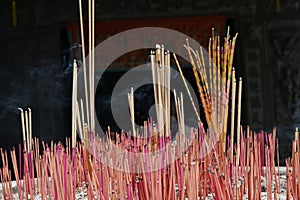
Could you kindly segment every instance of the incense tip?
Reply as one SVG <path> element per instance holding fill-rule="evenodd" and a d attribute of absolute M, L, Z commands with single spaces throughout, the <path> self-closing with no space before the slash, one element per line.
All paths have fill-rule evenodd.
<path fill-rule="evenodd" d="M 234 68 L 233 66 L 232 71 L 235 71 L 235 67 Z"/>
<path fill-rule="evenodd" d="M 239 77 L 239 81 L 242 81 L 242 77 Z"/>
<path fill-rule="evenodd" d="M 72 67 L 77 68 L 77 62 L 74 58 L 73 65 L 74 66 Z"/>
<path fill-rule="evenodd" d="M 296 132 L 298 132 L 298 127 L 296 127 Z"/>
<path fill-rule="evenodd" d="M 190 39 L 186 38 L 187 47 L 191 47 L 189 45 L 189 40 Z"/>
<path fill-rule="evenodd" d="M 23 112 L 23 109 L 19 107 L 18 110 L 21 110 L 19 111 Z"/>
<path fill-rule="evenodd" d="M 28 111 L 31 112 L 31 108 L 28 108 Z"/>
<path fill-rule="evenodd" d="M 156 48 L 159 49 L 162 47 L 158 44 L 156 44 Z"/>

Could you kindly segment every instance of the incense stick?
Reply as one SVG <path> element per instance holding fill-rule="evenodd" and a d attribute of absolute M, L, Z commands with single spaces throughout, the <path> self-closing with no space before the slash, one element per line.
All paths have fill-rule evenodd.
<path fill-rule="evenodd" d="M 75 60 L 74 59 L 73 66 L 73 85 L 72 102 L 72 148 L 75 148 L 76 144 L 76 128 L 77 110 L 76 106 L 77 102 L 77 65 Z"/>
<path fill-rule="evenodd" d="M 179 63 L 177 59 L 176 54 L 173 53 L 173 56 L 176 62 L 176 64 L 178 68 L 183 81 L 188 94 L 193 107 L 195 113 L 197 118 L 198 122 L 201 122 L 200 117 L 194 102 L 189 89 L 187 85 L 187 83 L 182 71 Z"/>
<path fill-rule="evenodd" d="M 233 162 L 233 152 L 234 136 L 234 129 L 235 113 L 235 103 L 236 99 L 235 95 L 236 91 L 236 85 L 235 74 L 235 70 L 233 67 L 232 76 L 233 74 L 232 83 L 232 89 L 231 106 L 231 132 L 230 130 L 231 135 L 230 142 L 231 140 L 230 149 L 230 155 L 231 165 Z"/>
<path fill-rule="evenodd" d="M 21 117 L 22 133 L 23 137 L 24 148 L 25 152 L 27 150 L 26 145 L 26 140 L 25 129 L 24 114 L 23 109 L 21 108 L 17 108 L 21 111 L 21 115 L 20 113 Z"/>
<path fill-rule="evenodd" d="M 79 0 L 79 9 L 80 27 L 81 38 L 82 46 L 82 61 L 83 65 L 84 81 L 85 100 L 86 107 L 85 107 L 87 115 L 87 123 L 90 124 L 89 115 L 89 109 L 90 111 L 89 104 L 89 100 L 88 91 L 89 89 L 87 83 L 87 71 L 85 55 L 85 46 L 84 37 L 83 20 L 82 8 L 82 4 L 81 0 Z M 82 110 L 82 113 L 84 116 L 83 112 Z"/>
<path fill-rule="evenodd" d="M 134 137 L 136 137 L 135 123 L 134 110 L 134 94 L 132 86 L 129 94 L 128 92 L 128 100 L 130 112 L 132 127 L 132 132 Z"/>
<path fill-rule="evenodd" d="M 240 143 L 241 127 L 240 123 L 241 119 L 241 103 L 242 87 L 242 78 L 240 78 L 239 81 L 238 99 L 238 108 L 237 112 L 238 110 L 237 117 L 237 159 L 236 163 L 237 167 L 239 165 L 240 149 Z"/>
<path fill-rule="evenodd" d="M 30 108 L 28 108 L 28 112 L 29 124 L 29 139 L 30 137 L 29 143 L 29 147 L 31 151 L 32 145 L 32 113 Z"/>
<path fill-rule="evenodd" d="M 24 154 L 19 148 L 20 156 L 25 160 L 18 165 L 14 149 L 10 152 L 18 190 L 18 198 L 27 199 L 35 198 L 40 194 L 42 198 L 61 199 L 75 199 L 78 192 L 86 194 L 88 199 L 205 199 L 210 195 L 217 199 L 240 199 L 247 193 L 249 199 L 262 199 L 261 190 L 261 176 L 266 179 L 266 187 L 268 200 L 273 195 L 277 199 L 276 192 L 280 191 L 278 178 L 280 171 L 276 175 L 275 164 L 275 147 L 277 151 L 277 162 L 279 166 L 278 143 L 275 128 L 271 136 L 266 133 L 253 134 L 249 126 L 244 134 L 241 125 L 242 79 L 239 80 L 238 94 L 237 119 L 235 119 L 235 108 L 236 91 L 235 68 L 231 69 L 236 36 L 229 42 L 229 30 L 222 48 L 220 44 L 220 37 L 216 36 L 213 29 L 213 35 L 209 45 L 209 67 L 207 72 L 202 49 L 198 52 L 186 45 L 192 64 L 198 71 L 194 72 L 202 97 L 207 117 L 211 124 L 206 132 L 202 123 L 187 86 L 180 66 L 175 54 L 173 55 L 191 101 L 199 123 L 198 129 L 185 130 L 185 122 L 183 96 L 182 91 L 178 96 L 174 90 L 175 109 L 179 127 L 178 134 L 173 137 L 170 126 L 170 55 L 163 45 L 150 54 L 154 87 L 155 103 L 163 108 L 157 107 L 157 126 L 150 118 L 144 125 L 142 130 L 135 129 L 134 102 L 134 93 L 132 87 L 128 96 L 133 138 L 123 131 L 119 134 L 111 132 L 109 126 L 107 132 L 108 143 L 93 134 L 94 90 L 94 56 L 92 51 L 90 71 L 89 88 L 84 88 L 91 93 L 85 99 L 90 105 L 86 109 L 91 111 L 85 123 L 83 100 L 77 101 L 77 66 L 74 60 L 72 103 L 72 134 L 70 147 L 70 139 L 66 139 L 65 146 L 61 143 L 56 144 L 52 141 L 50 145 L 46 144 L 42 141 L 43 151 L 39 151 L 39 139 L 32 139 L 32 122 L 31 109 L 24 111 L 20 107 Z M 287 172 L 287 197 L 299 198 L 300 186 L 297 182 L 300 176 L 299 163 L 299 134 L 296 128 L 292 149 L 292 159 L 286 160 Z M 3 165 L 0 171 L 0 176 L 2 184 L 2 197 L 13 199 L 13 191 L 7 153 L 1 150 L 1 157 Z M 227 115 L 229 91 L 231 92 L 231 120 L 230 143 L 226 152 L 226 138 L 223 140 L 227 125 Z M 89 10 L 90 42 L 93 51 L 94 45 L 94 0 L 89 0 Z M 216 146 L 208 138 L 217 136 L 221 133 L 221 144 Z M 161 148 L 166 148 L 166 154 L 156 159 Z M 237 128 L 237 143 L 234 142 L 234 134 L 235 120 Z M 116 147 L 122 151 L 119 156 L 111 150 Z M 76 143 L 76 136 L 77 130 L 83 140 Z M 119 171 L 113 167 L 117 165 L 123 167 L 124 171 Z M 142 153 L 142 156 L 134 156 L 130 153 Z M 273 192 L 272 185 L 274 181 L 277 188 Z M 146 138 L 137 138 L 141 134 Z M 234 147 L 237 151 L 234 157 Z"/>
<path fill-rule="evenodd" d="M 91 21 L 92 19 L 91 24 L 91 53 L 90 51 L 92 61 L 91 62 L 91 88 L 90 92 L 92 93 L 91 102 L 91 132 L 94 133 L 95 131 L 95 114 L 94 116 L 95 110 L 95 90 L 94 86 L 95 74 L 94 72 L 95 68 L 95 57 L 94 53 L 95 41 L 95 4 L 95 0 L 92 0 L 91 7 L 91 16 L 92 14 Z"/>

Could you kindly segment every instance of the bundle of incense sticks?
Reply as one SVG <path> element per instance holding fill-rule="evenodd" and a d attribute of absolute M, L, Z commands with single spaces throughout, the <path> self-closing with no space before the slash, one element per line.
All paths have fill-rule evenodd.
<path fill-rule="evenodd" d="M 283 195 L 288 199 L 298 199 L 300 190 L 298 179 L 300 175 L 299 164 L 299 134 L 297 129 L 295 133 L 295 139 L 292 146 L 292 158 L 286 159 L 286 167 L 283 171 L 279 166 L 278 143 L 276 136 L 276 129 L 271 133 L 253 133 L 248 126 L 245 131 L 241 129 L 240 145 L 239 164 L 231 168 L 230 149 L 226 150 L 224 159 L 220 161 L 222 153 L 218 147 L 214 148 L 204 156 L 200 156 L 202 147 L 209 145 L 206 140 L 207 135 L 201 122 L 198 129 L 191 129 L 189 138 L 182 143 L 183 137 L 175 137 L 175 142 L 158 134 L 157 141 L 166 147 L 166 156 L 158 158 L 158 154 L 155 150 L 157 143 L 153 143 L 154 137 L 133 140 L 127 133 L 123 132 L 117 135 L 115 140 L 108 144 L 101 139 L 96 137 L 91 143 L 97 153 L 89 157 L 84 144 L 80 142 L 75 143 L 76 155 L 72 155 L 72 147 L 69 139 L 66 139 L 65 144 L 59 143 L 42 144 L 43 150 L 39 149 L 39 142 L 37 138 L 31 139 L 31 152 L 20 150 L 24 161 L 18 164 L 16 156 L 17 152 L 13 149 L 9 154 L 13 164 L 13 170 L 16 180 L 12 181 L 12 171 L 8 168 L 9 157 L 6 151 L 0 150 L 3 165 L 0 171 L 1 189 L 0 195 L 2 199 L 80 199 L 83 195 L 85 199 L 203 199 L 207 198 L 220 199 L 242 199 L 246 197 L 250 199 L 264 199 L 263 194 L 269 199 L 280 199 Z M 151 133 L 157 128 L 152 125 L 153 121 L 149 121 L 146 125 L 144 131 Z M 137 153 L 152 152 L 151 154 L 141 154 L 142 156 L 128 158 L 128 151 Z M 176 158 L 176 153 L 181 152 L 185 144 L 190 144 L 180 156 Z M 117 154 L 111 149 L 120 148 L 123 153 Z M 286 186 L 281 184 L 283 175 L 285 175 Z M 117 170 L 117 164 L 123 166 L 125 170 Z M 175 159 L 167 165 L 161 164 L 169 160 Z M 232 174 L 232 169 L 237 172 Z"/>
<path fill-rule="evenodd" d="M 133 87 L 128 95 L 129 105 L 134 136 L 141 135 L 145 137 L 134 137 L 123 131 L 113 137 L 108 127 L 107 138 L 93 137 L 89 133 L 89 128 L 79 111 L 84 109 L 82 101 L 76 101 L 76 62 L 74 62 L 73 110 L 72 121 L 73 125 L 72 132 L 78 132 L 84 139 L 79 142 L 74 142 L 74 133 L 71 140 L 66 138 L 65 146 L 61 143 L 55 144 L 46 144 L 42 141 L 43 151 L 39 150 L 39 140 L 32 137 L 31 110 L 23 111 L 20 107 L 23 140 L 24 144 L 19 149 L 19 154 L 23 159 L 18 163 L 15 149 L 10 152 L 14 173 L 16 180 L 12 183 L 11 176 L 11 171 L 8 166 L 8 157 L 6 151 L 0 150 L 3 166 L 0 171 L 0 177 L 2 185 L 2 199 L 30 199 L 34 198 L 47 199 L 168 199 L 242 199 L 246 197 L 252 199 L 262 199 L 265 192 L 268 199 L 277 199 L 285 195 L 287 199 L 292 198 L 297 199 L 300 191 L 298 180 L 300 175 L 299 164 L 299 133 L 297 128 L 295 134 L 295 139 L 292 146 L 293 150 L 292 158 L 286 160 L 286 167 L 283 171 L 279 168 L 278 140 L 276 138 L 276 130 L 269 134 L 261 132 L 256 134 L 251 131 L 249 125 L 245 132 L 239 124 L 238 129 L 240 134 L 235 144 L 230 134 L 227 140 L 227 146 L 224 150 L 210 140 L 208 132 L 215 133 L 212 126 L 206 131 L 200 119 L 198 128 L 192 128 L 187 135 L 184 128 L 184 110 L 183 103 L 184 97 L 181 92 L 178 98 L 174 90 L 175 107 L 179 126 L 179 133 L 172 137 L 172 132 L 166 133 L 166 126 L 162 129 L 153 124 L 151 119 L 145 122 L 142 132 L 134 127 L 134 95 Z M 158 94 L 157 101 L 166 101 L 167 95 Z M 282 172 L 286 175 L 286 189 L 281 183 Z M 174 56 L 179 71 L 183 75 L 175 54 Z M 241 94 L 239 90 L 238 104 L 240 108 Z M 165 78 L 161 78 L 162 82 L 166 82 Z M 163 105 L 168 108 L 168 102 Z M 156 77 L 162 76 L 158 72 Z M 164 117 L 170 116 L 160 113 Z M 164 155 L 160 154 L 164 148 Z M 265 186 L 261 181 L 265 179 Z M 204 76 L 202 71 L 199 77 Z M 135 156 L 137 152 L 141 156 Z M 14 195 L 16 188 L 18 192 Z M 193 99 L 189 98 L 193 104 Z M 201 86 L 205 85 L 204 81 Z"/>
<path fill-rule="evenodd" d="M 86 64 L 86 60 L 84 32 L 82 2 L 83 1 L 79 0 L 79 10 L 80 26 L 80 30 L 82 42 L 82 63 L 84 78 L 85 106 L 83 105 L 83 101 L 81 98 L 78 102 L 77 95 L 77 65 L 74 59 L 73 82 L 72 109 L 72 144 L 73 148 L 75 148 L 77 132 L 77 129 L 82 139 L 88 144 L 88 136 L 91 134 L 95 134 L 95 110 L 94 106 L 95 102 L 95 93 L 94 82 L 95 78 L 94 74 L 95 58 L 94 52 L 95 42 L 95 37 L 94 33 L 95 27 L 95 0 L 88 0 L 88 54 L 89 52 L 88 61 L 88 67 Z M 87 135 L 85 133 L 87 129 Z"/>
<path fill-rule="evenodd" d="M 85 101 L 77 99 L 77 62 L 74 60 L 72 98 L 72 139 L 66 139 L 65 144 L 59 143 L 42 144 L 42 152 L 39 148 L 40 143 L 38 139 L 32 137 L 31 108 L 24 112 L 20 107 L 23 143 L 19 148 L 19 161 L 17 161 L 16 150 L 9 151 L 13 167 L 13 172 L 8 168 L 9 157 L 6 151 L 0 150 L 3 165 L 0 171 L 2 199 L 116 199 L 191 199 L 263 199 L 264 191 L 268 199 L 279 199 L 284 189 L 286 199 L 298 199 L 300 195 L 300 187 L 298 183 L 300 175 L 299 164 L 299 133 L 297 128 L 295 134 L 295 139 L 292 144 L 292 158 L 286 160 L 286 166 L 285 171 L 280 170 L 279 165 L 278 141 L 276 137 L 276 129 L 271 133 L 253 133 L 249 126 L 244 131 L 241 125 L 242 79 L 238 81 L 238 91 L 236 86 L 235 70 L 232 65 L 237 34 L 232 39 L 228 31 L 222 47 L 220 37 L 215 35 L 213 30 L 208 49 L 208 60 L 205 60 L 204 49 L 195 50 L 190 47 L 188 42 L 184 46 L 187 50 L 195 77 L 205 115 L 205 120 L 209 129 L 205 128 L 192 98 L 180 66 L 175 54 L 173 56 L 184 83 L 199 124 L 198 127 L 185 130 L 184 108 L 183 103 L 185 96 L 174 91 L 175 106 L 179 129 L 176 135 L 170 128 L 170 109 L 171 105 L 170 90 L 170 52 L 166 50 L 163 45 L 158 45 L 156 49 L 150 52 L 156 109 L 157 125 L 150 119 L 145 122 L 142 130 L 135 129 L 134 102 L 134 92 L 133 87 L 128 95 L 128 100 L 132 126 L 132 135 L 124 131 L 120 133 L 112 133 L 108 127 L 106 138 L 101 138 L 95 133 L 94 104 L 94 20 L 95 16 L 94 9 L 95 5 L 94 0 L 88 0 L 88 20 L 89 34 L 88 51 L 90 55 L 88 61 L 89 71 L 85 63 L 85 52 L 82 9 L 82 4 L 79 0 L 79 5 L 82 45 L 85 97 Z M 227 132 L 230 96 L 231 98 L 231 121 L 230 132 Z M 282 171 L 286 176 L 286 189 L 281 184 Z M 220 142 L 216 146 L 211 137 L 218 137 Z M 237 118 L 235 116 L 236 98 L 237 96 Z M 80 135 L 81 140 L 77 143 L 76 134 Z M 12 181 L 12 172 L 16 181 Z M 264 186 L 262 180 L 266 181 Z"/>
<path fill-rule="evenodd" d="M 156 51 L 151 51 L 150 56 L 151 63 L 152 69 L 153 83 L 154 93 L 156 108 L 158 126 L 160 133 L 167 137 L 171 136 L 170 135 L 170 52 L 164 49 L 164 45 L 157 45 Z"/>
<path fill-rule="evenodd" d="M 208 60 L 204 55 L 203 49 L 198 50 L 194 50 L 189 46 L 189 42 L 184 46 L 187 50 L 195 77 L 205 115 L 205 118 L 209 129 L 219 136 L 220 140 L 220 147 L 222 152 L 225 152 L 226 144 L 226 137 L 228 122 L 229 100 L 231 82 L 232 84 L 232 108 L 233 110 L 231 118 L 232 125 L 234 123 L 235 93 L 236 88 L 235 85 L 235 72 L 232 66 L 237 33 L 231 40 L 229 33 L 229 27 L 222 47 L 221 42 L 220 36 L 215 36 L 214 29 L 212 29 L 212 36 L 209 41 L 208 54 Z M 239 138 L 240 127 L 241 103 L 241 90 L 242 82 L 240 77 L 239 85 L 238 98 L 237 134 Z M 233 138 L 234 124 L 231 128 L 231 138 Z M 177 64 L 179 69 L 180 65 Z"/>

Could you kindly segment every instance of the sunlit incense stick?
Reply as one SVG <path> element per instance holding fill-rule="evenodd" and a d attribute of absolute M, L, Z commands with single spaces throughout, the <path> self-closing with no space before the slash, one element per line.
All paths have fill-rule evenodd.
<path fill-rule="evenodd" d="M 76 110 L 77 96 L 77 65 L 75 60 L 74 59 L 73 66 L 73 85 L 72 102 L 72 147 L 75 148 L 76 146 L 76 118 L 77 114 Z"/>
<path fill-rule="evenodd" d="M 88 32 L 89 36 L 88 38 L 89 54 L 88 58 L 89 68 L 89 94 L 90 118 L 90 124 L 88 124 L 89 128 L 90 132 L 91 131 L 92 119 L 94 115 L 94 113 L 92 113 L 93 107 L 95 105 L 92 105 L 93 101 L 92 99 L 95 97 L 93 97 L 92 84 L 94 77 L 92 77 L 92 0 L 88 0 Z"/>
<path fill-rule="evenodd" d="M 169 137 L 170 135 L 170 100 L 170 89 L 171 91 L 170 84 L 170 53 L 171 52 L 167 51 L 164 53 L 165 71 L 165 88 L 164 86 L 165 94 L 165 114 L 166 132 L 166 137 Z"/>
<path fill-rule="evenodd" d="M 83 135 L 83 129 L 82 124 L 85 124 L 83 123 L 82 122 L 81 117 L 79 109 L 78 101 L 76 100 L 75 108 L 76 112 L 76 119 L 79 132 L 81 140 L 84 136 Z"/>
<path fill-rule="evenodd" d="M 158 112 L 159 106 L 157 102 L 158 102 L 158 90 L 157 86 L 158 88 L 157 77 L 157 65 L 155 57 L 155 51 L 151 50 L 150 53 L 151 68 L 152 70 L 151 69 L 152 73 L 153 85 L 154 94 L 155 106 L 157 121 L 158 119 L 158 114 L 159 116 Z"/>
<path fill-rule="evenodd" d="M 17 108 L 22 112 L 20 114 L 21 118 L 22 132 L 23 138 L 24 148 L 25 152 L 27 150 L 26 145 L 26 140 L 25 129 L 24 114 L 23 109 L 21 108 Z"/>
<path fill-rule="evenodd" d="M 161 57 L 162 50 L 160 45 L 156 45 L 157 49 L 156 50 L 155 63 L 157 63 L 157 68 L 156 70 L 157 74 L 156 73 L 157 81 L 157 92 L 158 102 L 155 103 L 158 104 L 158 117 L 157 115 L 158 132 L 160 136 L 163 136 L 164 132 L 164 128 L 163 121 L 164 121 L 163 116 L 163 90 L 163 83 L 164 85 L 163 76 L 164 72 L 163 69 Z"/>
<path fill-rule="evenodd" d="M 29 146 L 31 150 L 32 147 L 32 113 L 30 108 L 28 108 L 28 112 L 29 122 L 29 139 L 30 137 Z"/>
<path fill-rule="evenodd" d="M 26 136 L 27 140 L 26 138 L 27 142 L 27 150 L 30 151 L 31 150 L 30 147 L 29 143 L 30 137 L 29 139 L 30 134 L 29 136 L 29 130 L 28 117 L 28 113 L 29 112 L 25 111 L 25 124 Z"/>
<path fill-rule="evenodd" d="M 209 101 L 209 99 L 206 87 L 205 86 L 205 81 L 203 75 L 201 75 L 202 71 L 202 70 L 199 65 L 198 68 L 200 68 L 200 72 L 198 73 L 194 59 L 192 55 L 192 52 L 196 58 L 197 60 L 197 55 L 194 50 L 190 48 L 188 40 L 187 41 L 187 45 L 184 45 L 184 46 L 187 50 L 189 55 L 191 66 L 192 64 L 192 68 L 196 81 L 196 82 L 200 96 L 203 106 L 206 119 L 207 122 L 210 126 L 211 121 L 211 117 L 210 112 L 208 107 L 209 105 L 208 99 Z M 197 63 L 200 63 L 198 60 Z"/>
<path fill-rule="evenodd" d="M 130 111 L 131 120 L 132 126 L 132 133 L 135 138 L 136 136 L 135 124 L 134 109 L 134 92 L 132 86 L 129 94 L 128 92 L 128 100 Z"/>
<path fill-rule="evenodd" d="M 176 62 L 176 64 L 178 68 L 183 81 L 188 94 L 193 107 L 195 113 L 197 117 L 198 122 L 201 122 L 200 117 L 194 102 L 189 89 L 187 85 L 187 83 L 182 71 L 180 65 L 178 61 L 175 53 L 173 53 L 173 56 Z"/>
<path fill-rule="evenodd" d="M 94 134 L 95 130 L 95 94 L 94 83 L 95 77 L 94 73 L 95 67 L 95 53 L 94 49 L 95 45 L 95 0 L 92 0 L 91 9 L 92 16 L 91 29 L 92 34 L 91 35 L 91 44 L 92 48 L 91 55 L 92 59 L 91 66 L 91 91 L 89 92 L 92 92 L 91 105 L 91 130 Z"/>
<path fill-rule="evenodd" d="M 238 101 L 238 105 L 237 110 L 238 108 L 237 112 L 238 110 L 237 117 L 237 163 L 235 164 L 239 165 L 239 161 L 240 147 L 240 135 L 242 134 L 240 129 L 241 125 L 240 123 L 241 121 L 241 105 L 242 89 L 242 78 L 239 79 Z"/>
<path fill-rule="evenodd" d="M 82 62 L 83 66 L 84 80 L 84 85 L 85 97 L 85 101 L 86 107 L 85 107 L 87 115 L 87 123 L 90 124 L 89 115 L 89 109 L 90 111 L 89 104 L 89 100 L 88 91 L 89 89 L 87 83 L 87 71 L 85 55 L 85 50 L 84 33 L 83 19 L 82 8 L 82 2 L 83 1 L 79 0 L 79 8 L 80 26 L 81 39 L 82 45 Z M 82 114 L 84 114 L 83 111 Z"/>
<path fill-rule="evenodd" d="M 231 125 L 230 136 L 231 134 L 230 143 L 230 157 L 231 165 L 233 162 L 233 151 L 234 145 L 233 147 L 234 141 L 234 132 L 235 112 L 236 90 L 236 83 L 235 74 L 235 70 L 233 67 L 232 74 L 232 85 L 231 102 Z"/>

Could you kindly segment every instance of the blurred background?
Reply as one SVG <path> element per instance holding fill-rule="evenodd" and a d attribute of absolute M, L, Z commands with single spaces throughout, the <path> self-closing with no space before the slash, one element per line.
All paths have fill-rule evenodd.
<path fill-rule="evenodd" d="M 231 34 L 239 33 L 234 61 L 238 76 L 242 76 L 244 81 L 243 92 L 242 124 L 245 126 L 249 124 L 254 131 L 271 131 L 276 126 L 280 143 L 281 160 L 289 155 L 295 127 L 300 125 L 300 51 L 300 0 L 250 0 L 246 1 L 214 0 L 207 1 L 191 0 L 167 0 L 163 1 L 153 0 L 104 0 L 100 1 L 96 0 L 96 44 L 112 35 L 131 28 L 147 26 L 156 26 L 174 29 L 184 33 L 195 39 L 206 48 L 212 26 L 223 37 L 227 26 L 231 26 Z M 65 136 L 70 136 L 71 130 L 71 102 L 72 62 L 74 58 L 80 59 L 81 47 L 80 43 L 78 0 L 54 0 L 50 1 L 42 0 L 37 1 L 3 0 L 0 5 L 0 146 L 8 150 L 21 142 L 21 128 L 18 107 L 32 108 L 33 114 L 33 135 L 47 142 L 52 141 L 64 141 Z M 115 82 L 130 68 L 147 61 L 148 52 L 140 51 L 132 54 L 125 55 L 113 63 L 100 82 L 101 91 L 97 93 L 97 112 L 106 117 L 101 123 L 105 126 L 113 124 L 110 111 L 109 99 Z M 187 65 L 184 70 L 188 80 L 194 82 L 192 71 Z M 139 90 L 140 97 L 152 89 Z M 145 103 L 137 103 L 144 118 L 142 110 Z M 86 4 L 84 10 L 88 10 Z"/>

